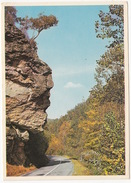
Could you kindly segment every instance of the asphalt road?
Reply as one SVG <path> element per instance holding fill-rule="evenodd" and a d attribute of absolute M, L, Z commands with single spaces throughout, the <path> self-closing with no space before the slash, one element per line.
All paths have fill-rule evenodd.
<path fill-rule="evenodd" d="M 22 176 L 71 176 L 73 172 L 73 162 L 72 164 L 71 160 L 68 159 L 61 156 L 48 156 L 48 157 L 50 160 L 50 162 L 45 166 L 31 172 L 24 175 Z"/>

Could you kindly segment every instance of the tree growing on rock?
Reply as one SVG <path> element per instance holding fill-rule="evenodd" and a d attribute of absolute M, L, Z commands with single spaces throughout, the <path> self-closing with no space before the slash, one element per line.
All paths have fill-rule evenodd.
<path fill-rule="evenodd" d="M 24 18 L 18 18 L 18 20 L 22 28 L 22 29 L 26 30 L 31 29 L 37 32 L 36 35 L 32 35 L 34 36 L 30 39 L 35 40 L 37 38 L 42 31 L 50 28 L 57 25 L 58 23 L 58 22 L 57 18 L 53 15 L 45 16 L 47 15 L 40 14 L 38 18 L 28 18 L 28 16 L 27 16 Z"/>
<path fill-rule="evenodd" d="M 27 30 L 29 29 L 34 30 L 34 31 L 36 34 L 32 36 L 31 41 L 32 39 L 32 41 L 36 39 L 42 31 L 50 28 L 57 25 L 58 24 L 58 20 L 57 19 L 54 15 L 48 15 L 50 16 L 43 15 L 41 12 L 37 18 L 32 18 L 32 17 L 30 18 L 27 16 L 23 18 L 19 17 L 16 16 L 17 11 L 15 7 L 14 7 L 9 6 L 5 7 L 5 22 L 11 24 L 15 25 L 16 21 L 18 24 L 20 25 L 18 25 L 20 29 L 21 29 L 23 33 L 27 34 Z M 26 36 L 27 38 L 27 35 Z"/>

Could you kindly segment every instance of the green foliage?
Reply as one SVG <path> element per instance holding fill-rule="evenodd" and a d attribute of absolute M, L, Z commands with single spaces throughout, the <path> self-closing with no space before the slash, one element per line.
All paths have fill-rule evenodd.
<path fill-rule="evenodd" d="M 52 134 L 49 142 L 49 146 L 47 154 L 52 154 L 67 155 L 74 159 L 81 160 L 84 166 L 90 169 L 90 175 L 123 175 L 125 172 L 125 142 L 124 135 L 125 137 L 124 126 L 124 106 L 117 105 L 117 103 L 113 102 L 105 102 L 105 104 L 96 104 L 90 97 L 86 103 L 86 107 L 84 111 L 87 118 L 80 116 L 76 119 L 77 113 L 75 113 L 75 108 L 73 111 L 73 115 L 68 122 L 69 116 L 67 115 L 62 118 L 55 123 L 51 122 L 47 127 L 50 133 L 54 132 L 54 129 L 57 128 L 57 130 L 55 130 L 55 134 Z M 85 106 L 85 102 L 83 105 Z M 64 119 L 64 121 L 61 120 Z"/>
<path fill-rule="evenodd" d="M 93 96 L 94 97 L 101 99 L 101 102 L 108 101 L 108 102 L 113 101 L 117 102 L 118 103 L 124 103 L 124 48 L 123 44 L 119 44 L 121 45 L 117 45 L 112 48 L 108 49 L 108 50 L 105 54 L 101 56 L 101 59 L 97 61 L 96 73 L 95 78 L 97 82 L 97 85 L 92 89 L 91 93 Z"/>
<path fill-rule="evenodd" d="M 101 11 L 100 12 L 99 16 L 100 18 L 100 22 L 96 20 L 96 29 L 97 37 L 104 39 L 105 38 L 112 38 L 112 42 L 106 52 L 101 56 L 100 60 L 97 60 L 96 74 L 95 77 L 97 83 L 94 87 L 91 92 L 92 97 L 96 97 L 96 98 L 100 99 L 101 103 L 108 102 L 112 102 L 110 101 L 116 102 L 120 104 L 124 104 L 124 23 L 123 6 L 121 5 L 112 5 L 110 6 L 109 7 L 109 13 L 105 13 Z"/>
<path fill-rule="evenodd" d="M 102 166 L 106 174 L 112 175 L 117 173 L 119 175 L 125 174 L 125 169 L 124 164 L 125 158 L 125 154 L 124 143 L 125 145 L 124 136 L 124 132 L 123 125 L 119 124 L 121 123 L 117 121 L 115 116 L 113 112 L 108 112 L 110 113 L 105 114 L 104 123 L 102 127 L 102 131 L 100 139 L 101 143 L 100 154 L 101 152 L 102 160 Z"/>
<path fill-rule="evenodd" d="M 97 37 L 103 39 L 107 38 L 111 38 L 112 43 L 111 43 L 109 47 L 114 47 L 115 45 L 123 43 L 124 39 L 124 22 L 123 5 L 110 5 L 109 8 L 109 12 L 107 13 L 102 12 L 104 11 L 100 11 L 99 15 L 100 21 L 96 21 L 95 25 L 95 29 L 97 34 Z"/>

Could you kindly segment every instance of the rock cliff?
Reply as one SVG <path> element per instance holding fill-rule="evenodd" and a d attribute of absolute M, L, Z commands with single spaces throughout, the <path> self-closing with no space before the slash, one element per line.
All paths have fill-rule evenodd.
<path fill-rule="evenodd" d="M 11 164 L 22 165 L 29 166 L 31 163 L 38 167 L 42 166 L 48 161 L 45 155 L 46 150 L 48 145 L 43 135 L 43 128 L 46 122 L 47 115 L 45 110 L 49 107 L 50 103 L 49 99 L 50 95 L 50 90 L 53 86 L 52 75 L 52 71 L 48 65 L 39 59 L 37 54 L 36 47 L 31 44 L 26 38 L 24 34 L 16 27 L 10 24 L 5 24 L 5 48 L 6 82 L 6 132 L 7 154 L 7 162 Z"/>

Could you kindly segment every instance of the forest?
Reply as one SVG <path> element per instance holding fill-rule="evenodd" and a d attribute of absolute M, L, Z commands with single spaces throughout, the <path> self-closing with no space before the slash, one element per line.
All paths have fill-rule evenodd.
<path fill-rule="evenodd" d="M 67 112 L 67 114 L 57 119 L 49 119 L 44 128 L 44 131 L 41 138 L 43 141 L 43 137 L 48 144 L 48 148 L 46 152 L 47 155 L 58 155 L 67 156 L 73 160 L 76 160 L 88 170 L 88 175 L 125 175 L 125 94 L 124 61 L 124 14 L 123 5 L 110 5 L 108 13 L 100 12 L 94 26 L 95 27 L 96 37 L 99 39 L 108 39 L 109 43 L 106 47 L 106 52 L 100 56 L 99 60 L 96 60 L 96 68 L 95 75 L 96 85 L 90 89 L 90 94 L 88 98 L 73 109 Z M 22 31 L 33 49 L 36 51 L 38 46 L 35 40 L 43 30 L 45 30 L 57 25 L 58 21 L 56 17 L 52 15 L 48 16 L 41 14 L 36 18 L 28 18 L 30 17 L 21 18 L 16 16 L 16 9 L 10 6 L 5 8 L 5 23 L 15 25 Z M 41 151 L 42 147 L 41 139 L 38 139 L 39 143 L 36 149 L 33 147 L 36 151 Z M 14 172 L 18 169 L 17 165 L 13 170 L 11 165 L 7 164 L 7 169 Z M 36 32 L 32 37 L 29 37 L 28 30 L 32 30 Z M 32 170 L 36 168 L 32 166 Z M 83 175 L 87 175 L 85 171 Z"/>
<path fill-rule="evenodd" d="M 45 135 L 49 143 L 49 147 L 46 154 L 51 155 L 66 155 L 76 160 L 80 161 L 83 165 L 89 169 L 91 175 L 125 175 L 125 113 L 124 109 L 125 105 L 125 96 L 124 89 L 125 91 L 124 74 L 124 26 L 123 5 L 110 5 L 108 14 L 101 11 L 98 16 L 98 20 L 96 20 L 95 25 L 96 37 L 99 39 L 109 39 L 110 41 L 106 48 L 106 52 L 101 55 L 100 59 L 96 61 L 96 69 L 95 76 L 96 84 L 90 91 L 90 96 L 83 102 L 79 104 L 73 109 L 67 112 L 67 114 L 58 119 L 53 120 L 49 120 L 45 127 L 44 135 Z"/>

